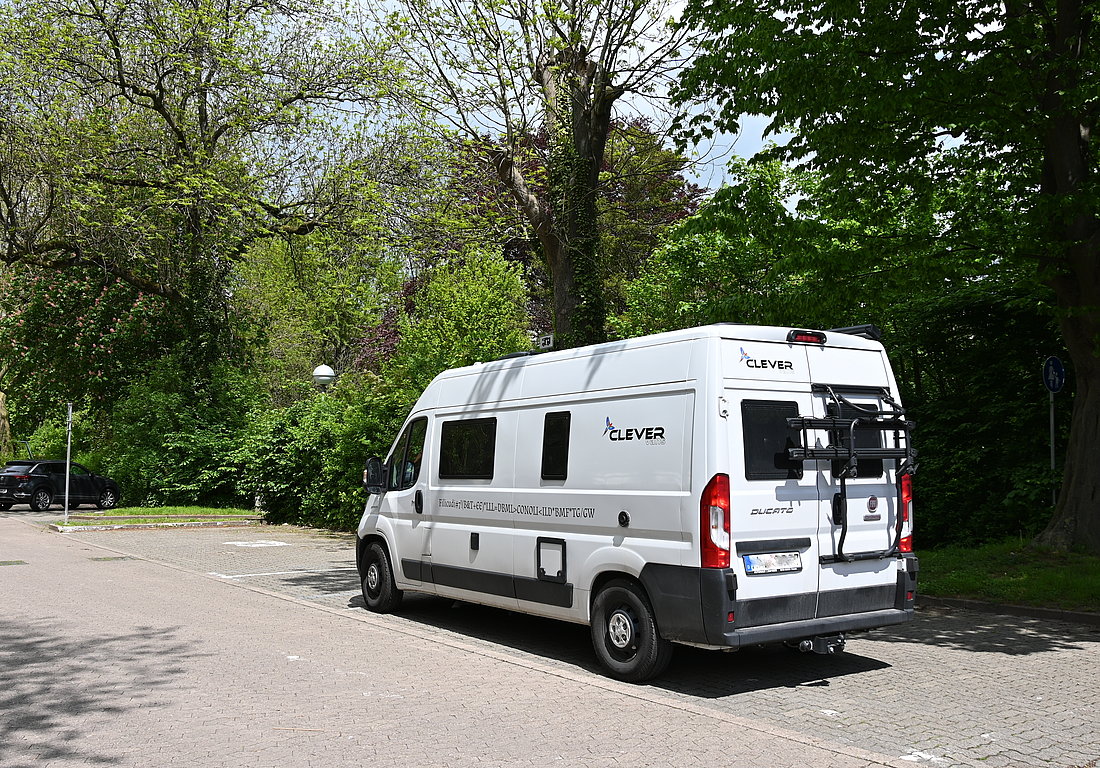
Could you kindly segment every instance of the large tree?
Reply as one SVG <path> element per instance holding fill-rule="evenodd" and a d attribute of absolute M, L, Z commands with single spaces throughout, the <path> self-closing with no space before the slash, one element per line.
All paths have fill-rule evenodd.
<path fill-rule="evenodd" d="M 772 153 L 816 169 L 835 191 L 838 204 L 866 210 L 889 205 L 891 194 L 930 195 L 962 176 L 975 184 L 940 207 L 933 251 L 938 257 L 1031 265 L 1034 277 L 1054 291 L 1063 336 L 1074 365 L 1076 392 L 1063 486 L 1052 521 L 1040 540 L 1058 547 L 1080 547 L 1100 554 L 1100 476 L 1095 463 L 1100 423 L 1100 157 L 1094 136 L 1100 111 L 1100 35 L 1096 34 L 1096 5 L 1079 0 L 991 3 L 980 0 L 886 0 L 868 5 L 781 0 L 752 4 L 689 0 L 683 21 L 701 32 L 703 53 L 682 80 L 680 99 L 704 105 L 689 124 L 695 135 L 736 130 L 741 114 L 763 114 L 772 118 L 771 129 L 792 131 L 790 143 Z"/>
<path fill-rule="evenodd" d="M 359 200 L 365 169 L 355 164 L 362 137 L 353 127 L 385 89 L 389 71 L 371 45 L 342 27 L 342 11 L 325 3 L 237 0 L 169 0 L 160 4 L 122 0 L 22 0 L 0 10 L 0 259 L 48 268 L 91 267 L 174 302 L 204 337 L 224 315 L 231 291 L 227 281 L 236 260 L 259 238 L 304 234 L 335 221 L 346 221 Z"/>
<path fill-rule="evenodd" d="M 391 20 L 403 33 L 399 43 L 414 74 L 407 94 L 411 103 L 432 113 L 461 136 L 476 143 L 488 167 L 507 186 L 535 234 L 551 276 L 555 330 L 559 347 L 597 342 L 605 339 L 605 310 L 599 259 L 598 189 L 613 116 L 628 98 L 658 95 L 681 60 L 680 49 L 685 33 L 670 28 L 670 0 L 569 0 L 560 3 L 541 0 L 399 0 L 402 11 Z M 542 175 L 532 178 L 525 158 L 533 151 L 543 152 Z M 544 130 L 547 140 L 540 146 L 537 135 Z"/>

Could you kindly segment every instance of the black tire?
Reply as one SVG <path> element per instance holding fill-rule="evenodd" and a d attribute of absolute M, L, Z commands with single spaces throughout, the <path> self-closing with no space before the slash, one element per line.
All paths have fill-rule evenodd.
<path fill-rule="evenodd" d="M 6 511 L 10 510 L 13 505 L 12 503 L 8 503 L 4 502 L 6 503 L 0 503 L 0 511 Z"/>
<path fill-rule="evenodd" d="M 628 682 L 640 682 L 653 678 L 665 670 L 671 660 L 673 649 L 672 644 L 660 636 L 653 611 L 643 590 L 636 584 L 626 580 L 616 579 L 603 587 L 594 600 L 590 627 L 593 644 L 598 659 L 612 677 Z"/>
<path fill-rule="evenodd" d="M 40 487 L 33 491 L 30 502 L 31 509 L 37 512 L 45 511 L 49 509 L 53 501 L 51 491 L 45 487 Z"/>
<path fill-rule="evenodd" d="M 362 592 L 367 608 L 375 613 L 388 613 L 398 609 L 404 594 L 396 588 L 392 569 L 388 553 L 383 545 L 376 541 L 368 545 L 364 554 L 363 565 Z"/>
<path fill-rule="evenodd" d="M 111 509 L 117 505 L 119 498 L 117 491 L 108 487 L 101 492 L 96 503 L 97 508 L 102 510 Z"/>

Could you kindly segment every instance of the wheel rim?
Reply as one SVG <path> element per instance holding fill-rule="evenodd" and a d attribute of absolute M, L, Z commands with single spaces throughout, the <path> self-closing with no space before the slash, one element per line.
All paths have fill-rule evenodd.
<path fill-rule="evenodd" d="M 633 628 L 629 617 L 621 611 L 617 611 L 611 617 L 608 623 L 608 629 L 609 637 L 613 645 L 620 650 L 629 647 L 633 632 Z"/>
<path fill-rule="evenodd" d="M 374 562 L 369 565 L 367 570 L 366 579 L 367 590 L 372 597 L 377 596 L 380 587 L 381 575 L 378 563 Z"/>
<path fill-rule="evenodd" d="M 606 639 L 608 651 L 615 658 L 621 661 L 628 661 L 634 658 L 637 652 L 637 635 L 635 618 L 625 605 L 614 610 L 608 618 Z"/>
<path fill-rule="evenodd" d="M 101 497 L 100 502 L 102 506 L 106 507 L 110 507 L 114 505 L 115 501 L 114 494 L 110 491 L 104 491 Z"/>
<path fill-rule="evenodd" d="M 44 491 L 37 491 L 34 496 L 33 499 L 35 506 L 44 507 L 49 506 L 51 499 L 49 494 Z"/>

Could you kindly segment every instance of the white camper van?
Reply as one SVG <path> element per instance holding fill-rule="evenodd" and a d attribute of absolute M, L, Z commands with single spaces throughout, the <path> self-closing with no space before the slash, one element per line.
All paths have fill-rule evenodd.
<path fill-rule="evenodd" d="M 916 456 L 887 355 L 871 326 L 823 331 L 722 324 L 557 352 L 524 354 L 442 373 L 423 391 L 386 459 L 371 458 L 363 477 L 371 495 L 358 529 L 357 563 L 367 608 L 380 612 L 395 610 L 404 591 L 424 592 L 590 625 L 595 652 L 611 676 L 635 682 L 659 675 L 670 659 L 673 642 L 725 650 L 784 641 L 808 651 L 831 653 L 843 649 L 844 633 L 905 622 L 913 615 L 917 567 L 912 551 L 911 479 Z"/>

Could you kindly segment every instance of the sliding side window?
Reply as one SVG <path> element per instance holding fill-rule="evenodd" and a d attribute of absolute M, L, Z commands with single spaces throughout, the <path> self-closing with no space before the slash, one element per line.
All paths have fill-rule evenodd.
<path fill-rule="evenodd" d="M 497 418 L 471 419 L 445 422 L 441 425 L 439 477 L 445 479 L 492 479 L 494 471 Z"/>
<path fill-rule="evenodd" d="M 801 446 L 801 431 L 788 427 L 787 419 L 799 416 L 797 403 L 790 401 L 770 401 L 744 400 L 741 405 L 745 463 L 745 475 L 747 480 L 774 480 L 801 479 L 803 475 L 802 462 L 789 459 L 788 449 Z"/>
<path fill-rule="evenodd" d="M 567 479 L 569 446 L 570 424 L 571 416 L 570 412 L 554 412 L 545 414 L 542 453 L 541 478 L 545 480 L 563 481 Z"/>

